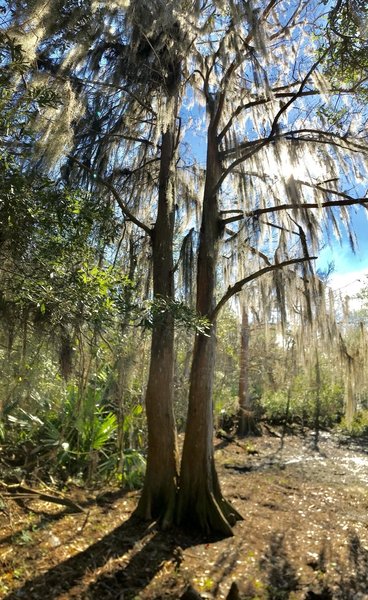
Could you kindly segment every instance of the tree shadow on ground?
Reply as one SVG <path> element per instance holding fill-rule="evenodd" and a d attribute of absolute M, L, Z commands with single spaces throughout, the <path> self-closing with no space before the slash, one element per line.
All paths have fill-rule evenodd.
<path fill-rule="evenodd" d="M 305 588 L 299 579 L 296 570 L 287 553 L 284 534 L 275 532 L 271 534 L 269 546 L 259 563 L 262 574 L 262 581 L 267 600 L 287 600 L 292 597 L 293 592 L 303 589 L 305 594 L 304 600 L 354 600 L 365 597 L 368 587 L 368 551 L 363 545 L 355 530 L 349 533 L 347 555 L 333 558 L 331 552 L 324 541 L 321 546 L 318 558 L 314 563 L 307 563 L 318 575 L 313 584 Z M 244 600 L 255 597 L 251 595 L 257 590 L 250 589 L 238 597 Z M 335 565 L 332 571 L 330 565 Z"/>
<path fill-rule="evenodd" d="M 287 600 L 292 592 L 298 589 L 299 583 L 296 570 L 290 561 L 285 546 L 285 538 L 284 534 L 274 532 L 271 536 L 269 547 L 260 561 L 260 568 L 263 573 L 269 600 Z"/>
<path fill-rule="evenodd" d="M 132 557 L 129 563 L 102 575 L 95 581 L 91 583 L 86 591 L 80 596 L 81 600 L 100 600 L 107 597 L 116 598 L 122 597 L 122 590 L 124 590 L 123 600 L 130 600 L 137 597 L 137 594 L 147 586 L 156 574 L 164 568 L 166 560 L 176 562 L 175 551 L 177 546 L 173 539 L 168 540 L 168 535 L 161 532 L 156 532 L 154 536 Z M 169 581 L 165 580 L 165 589 L 169 585 Z"/>
<path fill-rule="evenodd" d="M 338 585 L 338 589 L 333 597 L 341 600 L 351 600 L 365 597 L 368 589 L 368 550 L 362 546 L 361 540 L 355 531 L 350 531 L 348 543 L 348 561 L 344 569 L 341 569 L 341 577 Z"/>
<path fill-rule="evenodd" d="M 45 528 L 52 522 L 57 522 L 69 515 L 79 514 L 86 521 L 89 515 L 86 511 L 78 513 L 72 508 L 67 507 L 61 509 L 57 512 L 51 512 L 34 507 L 33 505 L 29 506 L 27 502 L 21 499 L 20 508 L 26 513 L 31 513 L 39 518 L 38 522 L 22 526 L 22 522 L 20 522 L 20 528 L 18 532 L 13 532 L 6 536 L 0 538 L 0 545 L 12 543 L 17 533 L 37 530 L 41 530 Z M 117 500 L 122 498 L 128 493 L 126 490 L 118 489 L 117 490 L 107 491 L 100 494 L 95 498 L 89 498 L 78 502 L 79 506 L 84 509 L 97 505 L 108 510 L 111 505 Z M 37 501 L 42 502 L 36 498 L 30 500 L 33 502 Z M 16 501 L 10 496 L 8 500 Z"/>
<path fill-rule="evenodd" d="M 30 512 L 40 517 L 38 523 L 30 523 L 26 525 L 20 523 L 19 531 L 13 531 L 9 534 L 0 538 L 0 545 L 4 545 L 13 543 L 15 538 L 22 533 L 38 531 L 46 528 L 52 522 L 56 522 L 60 520 L 66 516 L 72 514 L 68 509 L 53 514 L 41 511 L 35 511 L 30 509 Z"/>
<path fill-rule="evenodd" d="M 151 528 L 147 529 L 147 525 L 132 517 L 104 537 L 81 552 L 52 567 L 48 571 L 29 580 L 21 587 L 5 596 L 3 600 L 31 600 L 65 598 L 85 599 L 120 598 L 124 590 L 124 600 L 133 598 L 144 589 L 166 561 L 175 560 L 175 550 L 178 546 L 173 533 L 164 533 Z M 180 539 L 181 546 L 185 545 L 185 539 Z M 109 573 L 109 561 L 113 561 Z"/>

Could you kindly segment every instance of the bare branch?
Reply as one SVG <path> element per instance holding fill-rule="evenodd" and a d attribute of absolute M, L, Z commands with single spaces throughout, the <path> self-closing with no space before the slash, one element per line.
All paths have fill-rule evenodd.
<path fill-rule="evenodd" d="M 254 145 L 253 149 L 246 154 L 236 159 L 226 168 L 221 176 L 218 181 L 213 191 L 214 194 L 218 192 L 222 184 L 226 178 L 234 169 L 238 165 L 245 161 L 252 156 L 257 152 L 263 147 L 267 145 L 271 142 L 271 139 L 267 138 L 260 141 L 258 140 Z"/>
<path fill-rule="evenodd" d="M 260 219 L 260 222 L 267 226 L 271 228 L 277 229 L 277 230 L 293 234 L 299 236 L 299 232 L 291 229 L 287 229 L 287 228 L 277 224 L 268 221 L 264 221 Z"/>
<path fill-rule="evenodd" d="M 224 171 L 217 183 L 214 189 L 214 193 L 218 192 L 222 184 L 228 175 L 233 171 L 235 167 L 244 162 L 253 156 L 269 143 L 273 143 L 279 139 L 295 140 L 302 141 L 326 144 L 330 144 L 352 152 L 361 152 L 368 153 L 367 145 L 361 144 L 332 132 L 328 132 L 312 129 L 301 129 L 299 130 L 293 130 L 264 138 L 252 141 L 248 141 L 243 144 L 239 144 L 238 150 L 245 149 L 249 149 L 249 151 L 235 159 Z M 310 133 L 317 137 L 305 138 L 301 137 L 299 134 Z M 225 158 L 225 153 L 220 153 L 220 158 Z M 235 149 L 228 151 L 234 153 Z"/>
<path fill-rule="evenodd" d="M 299 98 L 302 93 L 304 88 L 313 72 L 315 71 L 327 53 L 326 50 L 322 55 L 312 66 L 307 73 L 303 79 L 301 83 L 298 91 L 281 107 L 275 116 L 273 122 L 269 136 L 269 138 L 273 138 L 278 131 L 278 123 L 280 118 L 285 111 Z"/>
<path fill-rule="evenodd" d="M 337 206 L 339 205 L 349 205 L 349 201 L 354 205 L 354 202 L 358 203 L 362 205 L 366 208 L 365 203 L 368 202 L 368 197 L 360 198 L 354 198 L 345 192 L 329 188 L 323 187 L 323 184 L 312 184 L 306 181 L 296 180 L 300 184 L 310 187 L 315 188 L 327 194 L 337 195 L 338 196 L 345 199 L 347 202 L 347 204 L 344 204 L 344 201 L 338 202 Z M 327 181 L 323 183 L 329 183 Z M 335 181 L 334 180 L 329 181 Z"/>
<path fill-rule="evenodd" d="M 229 120 L 220 133 L 218 137 L 218 141 L 221 142 L 231 127 L 234 121 L 242 112 L 254 107 L 264 105 L 274 100 L 275 98 L 280 99 L 285 99 L 290 98 L 291 100 L 295 99 L 296 93 L 294 92 L 275 92 L 276 88 L 275 88 L 273 96 L 264 96 L 238 106 L 234 111 Z M 324 91 L 324 95 L 346 95 L 356 93 L 354 87 L 350 89 L 331 88 L 330 90 Z M 298 98 L 301 98 L 313 96 L 320 96 L 320 90 L 314 89 L 310 90 L 298 91 Z M 238 151 L 240 147 L 230 148 L 222 152 L 223 157 L 226 157 Z"/>
<path fill-rule="evenodd" d="M 250 252 L 254 255 L 258 256 L 263 259 L 265 263 L 269 266 L 272 266 L 272 264 L 267 255 L 262 252 L 256 248 L 254 247 L 249 246 L 248 248 Z"/>
<path fill-rule="evenodd" d="M 228 217 L 224 219 L 221 219 L 221 225 L 224 226 L 231 223 L 240 221 L 240 220 L 244 219 L 244 214 L 242 210 L 241 213 L 233 216 L 232 217 Z"/>

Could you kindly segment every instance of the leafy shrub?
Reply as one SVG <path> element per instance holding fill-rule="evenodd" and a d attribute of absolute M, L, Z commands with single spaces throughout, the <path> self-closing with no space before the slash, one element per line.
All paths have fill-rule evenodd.
<path fill-rule="evenodd" d="M 346 418 L 342 419 L 339 428 L 346 432 L 350 435 L 358 437 L 363 436 L 368 436 L 368 410 L 364 409 L 357 412 L 350 427 L 348 425 L 345 419 Z"/>
<path fill-rule="evenodd" d="M 323 383 L 318 395 L 316 389 L 307 385 L 304 377 L 296 377 L 293 382 L 290 390 L 268 391 L 263 394 L 261 402 L 265 417 L 272 422 L 277 423 L 285 422 L 285 418 L 289 422 L 298 422 L 305 426 L 314 426 L 318 399 L 319 396 L 319 424 L 323 427 L 331 427 L 340 419 L 343 412 L 343 389 L 340 384 Z"/>
<path fill-rule="evenodd" d="M 123 485 L 129 489 L 136 489 L 142 487 L 146 468 L 146 463 L 145 459 L 141 453 L 133 449 L 128 449 L 130 450 L 125 450 L 123 458 L 123 464 L 122 481 Z"/>
<path fill-rule="evenodd" d="M 57 480 L 65 481 L 68 477 L 77 478 L 88 483 L 115 478 L 131 489 L 139 486 L 143 478 L 145 462 L 139 450 L 144 442 L 144 433 L 142 429 L 142 406 L 136 402 L 126 408 L 123 421 L 119 424 L 116 414 L 104 404 L 104 388 L 91 385 L 85 389 L 82 398 L 77 387 L 70 383 L 65 395 L 56 399 L 36 415 L 18 406 L 8 417 L 3 429 L 4 447 L 8 449 L 8 453 L 16 456 L 16 462 L 12 466 L 22 469 L 21 476 L 30 476 L 35 468 L 39 477 L 52 477 Z M 138 444 L 138 448 L 124 450 L 131 443 Z M 118 430 L 120 426 L 120 442 Z"/>
<path fill-rule="evenodd" d="M 238 408 L 238 390 L 237 385 L 230 381 L 225 373 L 218 371 L 215 374 L 214 388 L 213 393 L 214 414 L 215 424 L 222 427 L 222 421 L 226 418 L 231 418 L 236 415 Z"/>

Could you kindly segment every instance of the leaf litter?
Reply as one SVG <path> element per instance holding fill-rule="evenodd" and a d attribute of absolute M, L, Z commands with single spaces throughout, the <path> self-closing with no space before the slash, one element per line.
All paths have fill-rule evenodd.
<path fill-rule="evenodd" d="M 154 524 L 141 523 L 131 518 L 139 493 L 111 488 L 104 490 L 69 490 L 70 499 L 83 507 L 83 512 L 73 513 L 70 508 L 31 498 L 21 502 L 8 496 L 0 496 L 0 598 L 7 600 L 69 599 L 142 600 L 201 598 L 272 600 L 311 600 L 315 599 L 368 600 L 368 440 L 357 443 L 322 431 L 318 451 L 313 450 L 310 435 L 287 435 L 284 440 L 266 435 L 240 444 L 235 440 L 215 440 L 216 457 L 224 494 L 245 518 L 234 527 L 234 538 L 212 539 L 175 530 L 163 532 Z"/>

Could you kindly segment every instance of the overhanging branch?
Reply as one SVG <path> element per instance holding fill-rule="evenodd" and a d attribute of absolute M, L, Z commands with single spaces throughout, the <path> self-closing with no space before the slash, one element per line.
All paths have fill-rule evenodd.
<path fill-rule="evenodd" d="M 313 209 L 320 208 L 337 207 L 357 205 L 362 206 L 368 210 L 368 197 L 358 198 L 354 198 L 343 192 L 336 190 L 325 188 L 318 184 L 314 185 L 300 180 L 299 183 L 306 186 L 315 188 L 324 193 L 338 196 L 341 200 L 331 200 L 318 203 L 311 203 L 289 204 L 286 203 L 274 206 L 256 209 L 243 213 L 235 214 L 234 216 L 221 219 L 221 224 L 225 226 L 231 223 L 240 221 L 246 218 L 257 218 L 264 214 L 279 212 L 286 210 Z"/>
<path fill-rule="evenodd" d="M 323 208 L 343 206 L 360 205 L 368 209 L 368 198 L 359 198 L 355 199 L 350 197 L 346 194 L 330 190 L 324 190 L 318 186 L 315 186 L 322 191 L 329 191 L 330 193 L 334 193 L 344 198 L 341 200 L 336 200 L 326 201 L 319 203 L 284 204 L 277 205 L 272 207 L 256 209 L 245 213 L 244 217 L 254 217 L 256 218 L 263 214 L 283 211 L 284 210 L 291 210 Z"/>
<path fill-rule="evenodd" d="M 325 144 L 329 144 L 340 147 L 348 151 L 361 152 L 367 153 L 367 146 L 364 142 L 364 138 L 351 139 L 348 137 L 333 132 L 310 128 L 302 128 L 294 130 L 289 130 L 276 133 L 271 137 L 269 136 L 255 140 L 248 140 L 234 147 L 220 152 L 220 156 L 222 160 L 229 159 L 232 155 L 236 155 L 241 150 L 247 151 L 246 154 L 239 156 L 234 163 L 230 164 L 226 171 L 231 171 L 238 164 L 246 160 L 268 143 L 273 143 L 278 140 L 297 141 L 301 141 Z"/>
<path fill-rule="evenodd" d="M 312 260 L 316 260 L 318 257 L 303 257 L 305 258 L 292 259 L 268 266 L 240 280 L 233 285 L 229 287 L 227 291 L 217 304 L 213 311 L 209 316 L 210 322 L 214 322 L 218 314 L 221 309 L 228 301 L 232 297 L 241 291 L 244 286 L 251 281 L 252 281 L 265 274 L 292 264 L 296 264 L 301 263 Z"/>
<path fill-rule="evenodd" d="M 315 71 L 322 60 L 327 53 L 326 50 L 319 59 L 314 63 L 305 76 L 302 81 L 300 85 L 299 90 L 295 93 L 293 97 L 288 100 L 279 110 L 275 116 L 273 122 L 269 136 L 271 139 L 277 133 L 278 129 L 278 123 L 280 118 L 297 99 L 302 95 L 304 88 L 313 72 Z"/>
<path fill-rule="evenodd" d="M 281 89 L 280 90 L 289 88 L 291 86 L 284 86 L 279 88 L 274 88 L 274 92 L 272 96 L 263 96 L 239 105 L 234 111 L 226 124 L 218 136 L 218 141 L 221 142 L 231 127 L 235 119 L 243 112 L 251 108 L 272 102 L 276 98 L 281 100 L 286 99 L 290 99 L 294 100 L 296 93 L 284 91 L 277 92 L 276 90 Z M 356 86 L 349 88 L 332 88 L 324 91 L 324 94 L 328 96 L 333 96 L 337 94 L 342 95 L 348 95 L 356 92 Z M 309 90 L 304 90 L 298 94 L 298 98 L 314 96 L 320 96 L 321 92 L 317 89 L 307 89 Z M 222 151 L 222 156 L 226 157 L 237 152 L 238 147 Z M 293 86 L 302 84 L 300 81 L 292 84 Z"/>

